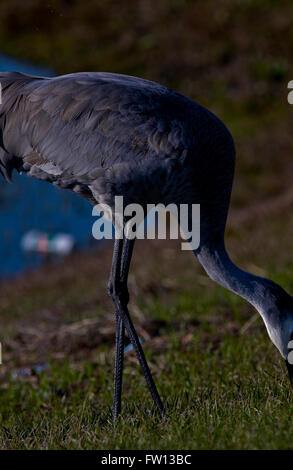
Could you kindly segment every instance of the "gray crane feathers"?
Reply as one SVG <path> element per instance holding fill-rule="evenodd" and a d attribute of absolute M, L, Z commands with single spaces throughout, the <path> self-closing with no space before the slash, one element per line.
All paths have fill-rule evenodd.
<path fill-rule="evenodd" d="M 219 119 L 209 111 L 185 97 L 151 81 L 121 75 L 102 73 L 81 73 L 52 78 L 40 78 L 12 72 L 0 74 L 3 93 L 3 102 L 0 109 L 0 128 L 2 132 L 0 158 L 8 176 L 16 165 L 16 157 L 21 159 L 21 169 L 31 176 L 51 182 L 61 187 L 74 190 L 94 203 L 101 200 L 111 203 L 112 194 L 122 194 L 135 202 L 153 194 L 162 202 L 167 197 L 174 198 L 176 192 L 185 193 L 185 198 L 189 198 L 192 188 L 183 189 L 191 183 L 186 174 L 178 185 L 180 171 L 172 172 L 173 167 L 188 168 L 187 173 L 193 172 L 198 181 L 192 187 L 199 186 L 204 171 L 217 180 L 217 164 L 224 164 L 230 171 L 223 186 L 230 191 L 234 165 L 234 146 L 232 137 Z M 216 181 L 210 184 L 211 188 L 217 185 Z M 161 183 L 165 178 L 166 186 Z"/>

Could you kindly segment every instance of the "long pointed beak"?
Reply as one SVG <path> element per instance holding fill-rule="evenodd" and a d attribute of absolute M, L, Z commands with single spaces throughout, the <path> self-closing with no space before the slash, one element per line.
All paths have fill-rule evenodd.
<path fill-rule="evenodd" d="M 287 361 L 289 360 L 285 360 L 289 376 L 290 382 L 293 389 L 293 364 L 291 364 Z"/>

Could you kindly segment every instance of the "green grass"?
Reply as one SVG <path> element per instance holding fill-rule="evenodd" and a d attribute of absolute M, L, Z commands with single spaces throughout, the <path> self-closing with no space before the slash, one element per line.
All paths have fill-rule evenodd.
<path fill-rule="evenodd" d="M 161 278 L 162 272 L 152 273 L 153 263 L 149 260 L 142 270 L 138 254 L 147 252 L 148 259 L 158 250 L 158 242 L 140 244 L 133 268 L 134 273 L 130 280 L 130 288 L 134 289 L 133 281 L 143 276 L 144 284 L 132 298 L 131 309 L 134 313 L 135 323 L 140 327 L 144 321 L 160 321 L 160 329 L 149 339 L 144 341 L 145 350 L 166 407 L 166 416 L 161 420 L 157 416 L 133 352 L 127 353 L 124 377 L 123 412 L 115 426 L 111 419 L 114 349 L 111 338 L 80 356 L 75 352 L 58 357 L 53 349 L 40 355 L 37 346 L 17 349 L 9 357 L 10 365 L 2 379 L 0 394 L 1 423 L 0 428 L 0 447 L 7 449 L 234 449 L 292 449 L 292 423 L 293 401 L 283 361 L 267 336 L 261 318 L 257 318 L 245 329 L 255 312 L 244 301 L 212 283 L 201 274 L 195 272 L 192 286 L 185 281 L 195 269 L 189 255 L 182 254 L 167 263 L 163 271 L 177 267 L 177 286 L 166 288 L 168 278 Z M 23 379 L 15 374 L 16 367 L 35 364 L 45 357 L 50 360 L 50 369 Z M 76 295 L 70 300 L 72 273 L 63 285 L 67 306 L 72 312 L 71 323 L 80 319 L 75 317 Z M 287 265 L 279 277 L 285 287 L 292 286 L 291 266 Z M 106 302 L 107 320 L 112 328 L 112 339 L 114 339 L 114 328 L 110 302 Z M 31 289 L 38 289 L 41 296 L 44 285 L 32 275 Z M 165 249 L 161 248 L 160 263 L 170 252 L 172 245 Z M 47 275 L 52 278 L 58 274 L 58 267 L 51 267 Z M 42 320 L 42 311 L 33 319 L 28 320 L 28 325 Z M 7 345 L 15 334 L 6 330 Z M 103 307 L 98 301 L 96 315 L 100 314 Z M 85 265 L 91 261 L 83 257 Z M 87 295 L 91 295 L 91 283 Z M 158 290 L 153 289 L 158 281 Z M 22 357 L 16 357 L 20 350 Z M 71 262 L 67 260 L 67 269 Z"/>
<path fill-rule="evenodd" d="M 1 448 L 35 449 L 41 448 L 86 449 L 96 448 L 111 449 L 171 449 L 175 447 L 179 449 L 253 449 L 292 448 L 292 421 L 293 403 L 286 377 L 280 361 L 265 340 L 262 332 L 252 338 L 228 336 L 223 338 L 215 350 L 212 345 L 213 333 L 201 327 L 199 333 L 205 333 L 209 339 L 204 345 L 195 334 L 187 348 L 182 348 L 180 334 L 172 332 L 165 338 L 166 344 L 163 353 L 153 355 L 150 346 L 145 347 L 152 364 L 167 410 L 165 418 L 161 421 L 154 413 L 152 404 L 136 366 L 127 365 L 125 375 L 124 403 L 123 415 L 114 427 L 111 417 L 113 352 L 108 350 L 97 355 L 95 362 L 85 362 L 79 365 L 72 364 L 69 358 L 65 363 L 51 362 L 50 374 L 41 374 L 34 383 L 10 380 L 5 390 L 1 392 L 1 406 L 2 414 L 0 438 Z"/>

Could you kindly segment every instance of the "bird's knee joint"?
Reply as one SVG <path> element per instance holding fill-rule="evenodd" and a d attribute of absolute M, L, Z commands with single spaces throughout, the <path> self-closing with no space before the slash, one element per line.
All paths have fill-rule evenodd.
<path fill-rule="evenodd" d="M 107 292 L 114 302 L 118 299 L 123 305 L 127 305 L 129 301 L 129 293 L 127 287 L 128 286 L 119 285 L 115 285 L 110 281 L 108 284 L 107 288 Z"/>

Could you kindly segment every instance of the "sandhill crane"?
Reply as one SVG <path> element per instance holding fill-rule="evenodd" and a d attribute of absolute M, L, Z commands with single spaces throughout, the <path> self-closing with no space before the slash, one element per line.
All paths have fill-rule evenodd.
<path fill-rule="evenodd" d="M 134 77 L 108 73 L 78 73 L 51 78 L 31 76 L 15 72 L 0 73 L 2 89 L 2 103 L 0 107 L 0 171 L 9 182 L 14 169 L 37 178 L 74 191 L 94 204 L 101 202 L 113 205 L 115 195 L 122 195 L 127 203 L 174 203 L 201 204 L 201 241 L 194 253 L 211 279 L 244 298 L 256 308 L 263 319 L 270 337 L 286 361 L 290 379 L 293 385 L 293 368 L 287 360 L 288 346 L 293 330 L 293 298 L 273 281 L 243 271 L 232 262 L 225 249 L 224 235 L 234 173 L 235 150 L 233 140 L 225 125 L 210 111 L 180 94 L 153 82 Z M 125 328 L 133 345 L 155 404 L 160 414 L 165 412 L 127 308 L 129 298 L 127 280 L 134 242 L 125 237 L 115 241 L 108 291 L 114 303 L 116 318 L 116 344 L 114 406 L 114 420 L 120 412 L 123 362 L 123 348 Z"/>

